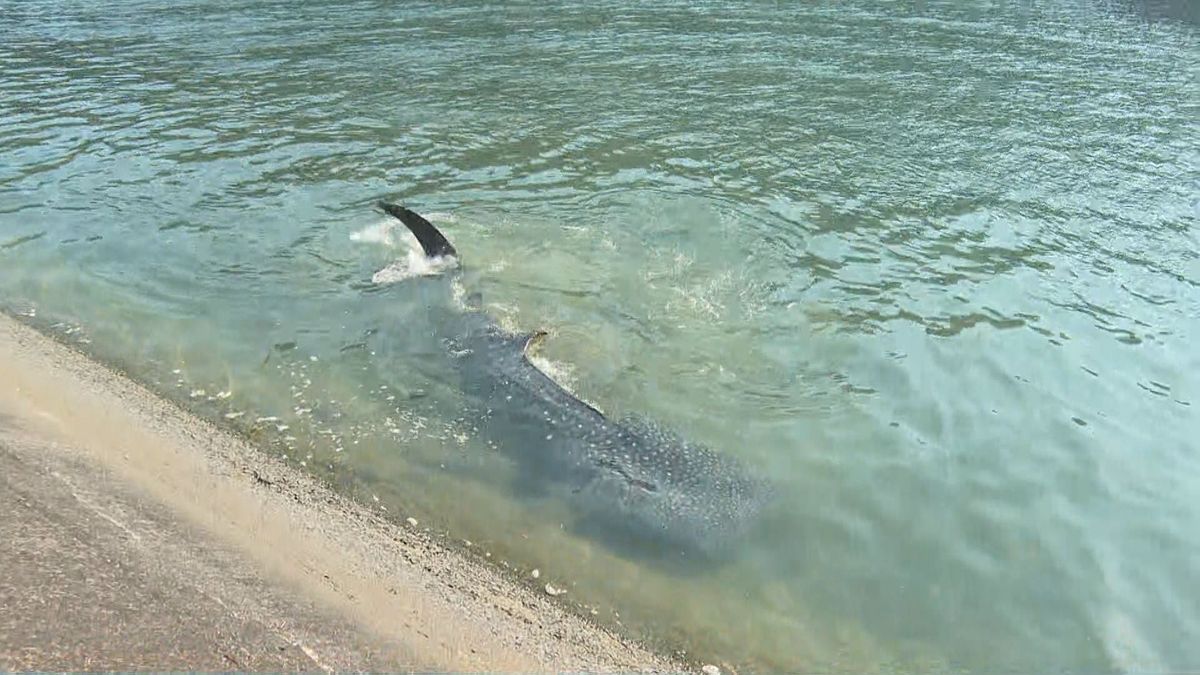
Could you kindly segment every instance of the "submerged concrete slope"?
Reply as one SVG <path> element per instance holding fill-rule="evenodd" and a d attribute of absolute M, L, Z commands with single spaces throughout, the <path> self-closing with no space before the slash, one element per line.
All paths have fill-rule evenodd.
<path fill-rule="evenodd" d="M 135 383 L 4 315 L 0 315 L 0 538 L 0 607 L 0 669 L 299 669 L 587 671 L 678 670 L 678 665 L 582 619 L 558 602 L 440 544 L 435 536 L 395 523 L 331 491 L 309 476 L 261 453 L 239 439 L 157 397 Z"/>

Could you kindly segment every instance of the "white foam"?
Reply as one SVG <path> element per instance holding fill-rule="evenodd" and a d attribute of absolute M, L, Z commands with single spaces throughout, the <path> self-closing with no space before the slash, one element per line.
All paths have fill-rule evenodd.
<path fill-rule="evenodd" d="M 534 351 L 533 353 L 527 352 L 526 357 L 531 364 L 562 388 L 574 396 L 579 397 L 573 386 L 577 383 L 575 368 L 572 364 L 552 360 Z"/>
<path fill-rule="evenodd" d="M 363 228 L 350 234 L 351 241 L 363 243 L 380 244 L 394 249 L 397 245 L 395 230 L 396 230 L 395 220 L 386 220 Z"/>
<path fill-rule="evenodd" d="M 451 281 L 452 300 L 456 308 L 462 311 L 468 310 L 467 295 L 467 291 L 460 278 L 456 277 Z"/>
<path fill-rule="evenodd" d="M 373 274 L 372 282 L 378 284 L 392 284 L 408 279 L 421 276 L 433 276 L 457 267 L 458 262 L 455 256 L 447 256 L 427 257 L 422 251 L 410 249 L 405 258 L 395 260 Z"/>
<path fill-rule="evenodd" d="M 394 220 L 387 220 L 363 228 L 350 234 L 350 239 L 356 242 L 382 245 L 388 248 L 404 248 L 405 256 L 395 260 L 373 274 L 372 282 L 378 284 L 391 284 L 415 277 L 436 275 L 456 267 L 458 262 L 455 256 L 442 256 L 430 257 L 425 255 L 416 238 L 406 231 L 401 231 L 396 225 Z M 453 217 L 449 214 L 435 214 L 439 222 L 453 222 Z"/>

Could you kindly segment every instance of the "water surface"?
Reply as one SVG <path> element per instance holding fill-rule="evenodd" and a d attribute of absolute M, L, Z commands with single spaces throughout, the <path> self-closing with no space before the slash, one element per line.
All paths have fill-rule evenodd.
<path fill-rule="evenodd" d="M 1165 671 L 1200 667 L 1200 456 L 1200 258 L 1200 33 L 1188 3 L 1065 0 L 1049 3 L 732 3 L 424 4 L 148 0 L 142 2 L 7 2 L 0 13 L 0 298 L 202 413 L 230 425 L 396 517 L 413 516 L 522 574 L 536 566 L 586 612 L 667 648 L 750 671 Z M 610 414 L 644 413 L 772 478 L 776 499 L 730 562 L 698 567 L 606 546 L 574 528 L 568 504 L 522 494 L 511 466 L 476 435 L 458 393 L 403 336 L 426 319 L 408 245 L 370 205 L 387 196 L 431 215 L 463 254 L 462 292 L 481 292 L 487 309 L 512 329 L 552 331 L 539 363 Z"/>

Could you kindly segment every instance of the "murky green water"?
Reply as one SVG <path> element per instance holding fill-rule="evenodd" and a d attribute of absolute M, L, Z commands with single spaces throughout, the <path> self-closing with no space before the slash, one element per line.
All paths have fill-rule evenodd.
<path fill-rule="evenodd" d="M 62 330 L 161 389 L 401 517 L 415 516 L 522 572 L 535 567 L 598 617 L 669 647 L 748 670 L 869 671 L 1157 671 L 1200 667 L 1200 256 L 1200 30 L 1188 2 L 727 3 L 429 4 L 153 0 L 121 3 L 0 2 L 0 301 Z M 455 391 L 394 340 L 423 313 L 404 280 L 408 241 L 389 237 L 372 201 L 390 196 L 433 215 L 465 256 L 465 284 L 511 327 L 552 330 L 543 365 L 608 412 L 647 414 L 771 477 L 777 496 L 732 562 L 686 569 L 610 549 L 573 530 L 566 505 L 516 494 L 513 468 L 470 434 Z"/>

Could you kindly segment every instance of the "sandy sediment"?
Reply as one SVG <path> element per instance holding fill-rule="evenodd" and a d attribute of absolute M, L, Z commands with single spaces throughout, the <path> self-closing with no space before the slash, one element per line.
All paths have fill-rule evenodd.
<path fill-rule="evenodd" d="M 540 671 L 678 670 L 681 666 L 591 623 L 554 601 L 486 564 L 451 550 L 420 529 L 392 522 L 329 489 L 311 477 L 152 394 L 143 387 L 7 316 L 0 315 L 0 541 L 0 607 L 0 669 L 100 669 L 133 668 L 392 670 L 401 669 Z"/>

